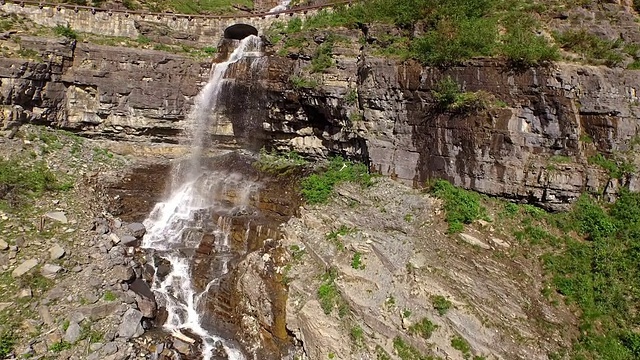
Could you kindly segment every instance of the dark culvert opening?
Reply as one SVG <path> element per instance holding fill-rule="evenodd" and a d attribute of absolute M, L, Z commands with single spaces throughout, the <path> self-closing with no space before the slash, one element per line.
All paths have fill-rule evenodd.
<path fill-rule="evenodd" d="M 254 27 L 250 25 L 246 24 L 235 24 L 226 28 L 224 32 L 224 39 L 230 39 L 241 40 L 251 35 L 258 36 L 258 30 Z"/>

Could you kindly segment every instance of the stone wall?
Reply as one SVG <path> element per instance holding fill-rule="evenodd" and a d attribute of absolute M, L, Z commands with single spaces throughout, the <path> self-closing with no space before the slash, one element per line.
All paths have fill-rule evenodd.
<path fill-rule="evenodd" d="M 65 7 L 21 5 L 16 3 L 7 2 L 0 5 L 0 11 L 9 14 L 16 14 L 43 26 L 54 27 L 58 25 L 69 26 L 76 31 L 107 36 L 137 38 L 144 33 L 142 27 L 149 24 L 157 27 L 161 27 L 173 33 L 178 34 L 180 39 L 194 42 L 203 46 L 217 46 L 223 36 L 225 29 L 232 25 L 241 23 L 253 26 L 262 34 L 274 21 L 285 20 L 293 16 L 304 17 L 313 14 L 316 10 L 311 10 L 298 13 L 289 13 L 276 16 L 266 16 L 250 14 L 243 16 L 228 17 L 169 14 L 146 14 L 135 12 L 111 11 L 93 11 L 89 8 L 75 9 L 71 7 Z"/>

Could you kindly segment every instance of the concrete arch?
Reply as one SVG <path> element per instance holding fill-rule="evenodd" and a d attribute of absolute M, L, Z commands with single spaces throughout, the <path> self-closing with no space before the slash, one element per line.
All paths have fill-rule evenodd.
<path fill-rule="evenodd" d="M 228 27 L 224 30 L 224 39 L 230 39 L 241 40 L 251 35 L 258 36 L 258 30 L 254 26 L 246 24 L 241 23 L 235 24 Z"/>

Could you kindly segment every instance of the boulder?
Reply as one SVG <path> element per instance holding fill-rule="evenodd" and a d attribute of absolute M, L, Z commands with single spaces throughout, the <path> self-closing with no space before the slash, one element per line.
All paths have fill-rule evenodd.
<path fill-rule="evenodd" d="M 51 248 L 49 249 L 50 257 L 53 260 L 59 259 L 63 257 L 64 256 L 66 252 L 65 251 L 60 245 L 56 244 Z"/>
<path fill-rule="evenodd" d="M 76 342 L 80 337 L 81 331 L 81 327 L 76 323 L 70 323 L 65 333 L 64 337 L 64 341 L 65 341 L 72 344 Z"/>
<path fill-rule="evenodd" d="M 121 244 L 125 246 L 134 247 L 136 247 L 140 245 L 140 240 L 133 236 L 126 235 L 121 238 Z"/>
<path fill-rule="evenodd" d="M 122 318 L 120 325 L 118 329 L 118 336 L 122 338 L 129 339 L 133 337 L 138 337 L 144 333 L 144 329 L 142 328 L 141 321 L 143 316 L 141 312 L 135 309 L 130 309 L 125 312 Z"/>
<path fill-rule="evenodd" d="M 129 282 L 133 281 L 136 277 L 135 271 L 129 266 L 119 265 L 120 266 L 115 266 L 113 271 L 113 275 L 116 280 L 120 282 Z"/>
<path fill-rule="evenodd" d="M 49 218 L 64 224 L 68 223 L 68 221 L 64 212 L 49 212 L 44 215 Z"/>
<path fill-rule="evenodd" d="M 128 229 L 132 236 L 136 237 L 137 239 L 141 239 L 145 234 L 146 233 L 146 229 L 144 225 L 140 223 L 132 223 L 128 225 L 127 226 L 127 230 Z"/>
<path fill-rule="evenodd" d="M 19 277 L 25 274 L 35 267 L 38 263 L 38 260 L 34 259 L 30 259 L 25 261 L 13 270 L 12 275 L 15 278 Z"/>
<path fill-rule="evenodd" d="M 62 269 L 62 267 L 57 265 L 49 264 L 45 264 L 42 268 L 41 272 L 44 277 L 51 279 L 55 278 L 56 274 L 60 272 Z"/>
<path fill-rule="evenodd" d="M 0 250 L 7 250 L 9 247 L 8 243 L 5 241 L 1 239 L 0 240 Z"/>

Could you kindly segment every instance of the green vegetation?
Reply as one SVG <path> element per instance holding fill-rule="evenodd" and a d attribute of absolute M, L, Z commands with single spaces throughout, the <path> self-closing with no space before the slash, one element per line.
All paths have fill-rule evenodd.
<path fill-rule="evenodd" d="M 481 204 L 481 197 L 477 193 L 458 188 L 449 183 L 448 181 L 438 179 L 431 188 L 431 192 L 437 197 L 443 200 L 444 206 L 446 213 L 446 219 L 449 225 L 449 233 L 454 233 L 461 232 L 465 224 L 469 224 L 476 220 L 486 217 L 486 210 Z"/>
<path fill-rule="evenodd" d="M 389 353 L 386 352 L 380 345 L 376 345 L 375 351 L 377 360 L 392 360 L 392 359 Z"/>
<path fill-rule="evenodd" d="M 352 341 L 356 346 L 360 347 L 364 346 L 364 332 L 361 326 L 357 324 L 350 328 L 350 336 Z"/>
<path fill-rule="evenodd" d="M 314 73 L 323 72 L 332 66 L 334 63 L 332 59 L 333 44 L 334 42 L 333 37 L 328 37 L 326 41 L 320 45 L 318 47 L 314 56 L 311 61 L 311 72 Z"/>
<path fill-rule="evenodd" d="M 434 309 L 437 310 L 438 314 L 441 316 L 445 315 L 450 308 L 452 307 L 452 303 L 443 296 L 441 295 L 435 295 L 431 297 L 432 304 Z"/>
<path fill-rule="evenodd" d="M 115 301 L 117 298 L 116 294 L 109 290 L 108 290 L 104 292 L 103 299 L 106 301 L 112 302 L 110 301 Z"/>
<path fill-rule="evenodd" d="M 99 331 L 91 329 L 91 323 L 89 322 L 84 322 L 82 325 L 79 340 L 89 339 L 89 343 L 96 343 L 100 342 L 103 338 L 103 336 Z"/>
<path fill-rule="evenodd" d="M 399 358 L 403 360 L 434 360 L 433 356 L 424 355 L 417 349 L 410 345 L 406 343 L 403 339 L 398 336 L 394 338 L 393 342 L 393 346 L 395 351 Z"/>
<path fill-rule="evenodd" d="M 296 76 L 294 75 L 289 78 L 289 80 L 293 87 L 297 89 L 311 89 L 315 88 L 319 85 L 318 81 L 314 79 L 310 79 L 302 77 Z"/>
<path fill-rule="evenodd" d="M 462 92 L 457 82 L 450 77 L 446 77 L 436 84 L 435 88 L 432 92 L 432 95 L 436 103 L 440 109 L 455 112 L 466 112 L 488 108 L 491 102 L 491 94 L 482 91 L 474 92 Z"/>
<path fill-rule="evenodd" d="M 617 201 L 611 206 L 604 206 L 586 195 L 578 200 L 573 211 L 556 223 L 565 230 L 578 232 L 585 239 L 579 240 L 565 237 L 560 251 L 547 254 L 543 257 L 545 268 L 552 276 L 552 284 L 564 298 L 566 302 L 578 305 L 581 313 L 581 336 L 574 348 L 575 358 L 625 359 L 637 359 L 640 354 L 640 336 L 637 331 L 640 320 L 635 314 L 640 303 L 640 247 L 638 241 L 640 233 L 640 194 L 623 191 Z"/>
<path fill-rule="evenodd" d="M 344 251 L 345 247 L 343 243 L 340 238 L 346 235 L 351 234 L 357 232 L 357 228 L 350 228 L 343 224 L 338 230 L 332 231 L 325 235 L 325 239 L 333 243 L 336 247 L 338 251 Z"/>
<path fill-rule="evenodd" d="M 340 157 L 333 157 L 329 162 L 323 171 L 309 176 L 303 179 L 301 183 L 302 188 L 301 192 L 306 201 L 310 204 L 317 204 L 326 203 L 333 192 L 334 187 L 339 184 L 345 182 L 351 182 L 358 183 L 364 187 L 372 185 L 372 178 L 366 165 L 359 163 L 352 163 Z"/>
<path fill-rule="evenodd" d="M 294 170 L 307 164 L 307 161 L 297 153 L 292 151 L 277 153 L 279 152 L 268 152 L 263 147 L 260 151 L 258 160 L 252 165 L 257 169 L 263 172 L 279 175 L 287 174 Z"/>
<path fill-rule="evenodd" d="M 599 166 L 608 172 L 608 173 L 611 178 L 620 179 L 626 176 L 633 174 L 636 170 L 633 164 L 619 157 L 613 156 L 612 158 L 608 158 L 603 155 L 599 153 L 595 156 L 589 157 L 588 162 Z"/>
<path fill-rule="evenodd" d="M 340 298 L 340 294 L 337 287 L 335 283 L 335 279 L 337 278 L 337 270 L 333 268 L 325 273 L 322 277 L 322 283 L 319 288 L 317 292 L 321 307 L 326 315 L 330 315 L 333 310 L 337 304 Z"/>
<path fill-rule="evenodd" d="M 72 348 L 72 344 L 66 341 L 62 340 L 53 344 L 49 347 L 49 350 L 55 353 L 58 353 Z"/>
<path fill-rule="evenodd" d="M 72 183 L 59 180 L 55 173 L 50 170 L 45 162 L 41 161 L 29 166 L 22 161 L 18 160 L 4 160 L 0 159 L 0 203 L 6 201 L 10 206 L 15 206 L 26 198 L 38 196 L 45 191 L 62 191 L 71 189 L 73 185 Z"/>
<path fill-rule="evenodd" d="M 469 344 L 465 339 L 460 336 L 457 335 L 451 339 L 451 345 L 453 348 L 462 352 L 465 359 L 469 358 L 471 355 L 471 349 Z"/>
<path fill-rule="evenodd" d="M 354 105 L 357 103 L 358 99 L 358 94 L 357 89 L 349 89 L 344 99 L 347 104 L 350 105 Z"/>
<path fill-rule="evenodd" d="M 408 330 L 410 334 L 419 335 L 425 339 L 429 339 L 434 331 L 439 327 L 426 318 L 424 318 L 419 322 L 414 324 L 409 327 Z"/>
<path fill-rule="evenodd" d="M 1 333 L 0 334 L 0 358 L 6 358 L 13 350 L 13 348 L 15 344 L 15 337 L 12 332 L 11 332 L 7 330 Z"/>
<path fill-rule="evenodd" d="M 589 64 L 613 66 L 619 65 L 624 59 L 623 53 L 624 51 L 624 42 L 620 39 L 613 41 L 609 41 L 601 38 L 585 29 L 571 30 L 561 33 L 557 32 L 553 34 L 555 39 L 562 48 L 580 55 Z"/>
<path fill-rule="evenodd" d="M 541 64 L 558 59 L 558 50 L 543 37 L 535 33 L 541 27 L 531 14 L 532 5 L 526 1 L 479 0 L 450 0 L 444 1 L 422 0 L 372 0 L 345 7 L 337 7 L 330 11 L 325 9 L 307 20 L 300 29 L 302 31 L 342 26 L 354 28 L 359 24 L 380 23 L 395 25 L 404 34 L 393 39 L 382 37 L 378 45 L 383 53 L 402 58 L 415 58 L 428 65 L 443 66 L 453 65 L 474 57 L 485 56 L 504 57 L 516 66 L 528 66 Z M 417 23 L 424 25 L 424 31 L 420 36 L 414 36 L 412 30 Z"/>
<path fill-rule="evenodd" d="M 209 0 L 191 1 L 169 0 L 159 0 L 155 2 L 143 2 L 140 4 L 152 11 L 157 12 L 172 12 L 186 14 L 229 14 L 238 12 L 234 5 L 242 6 L 248 8 L 253 8 L 253 0 Z M 134 0 L 128 0 L 132 2 Z"/>
<path fill-rule="evenodd" d="M 68 24 L 66 26 L 58 25 L 54 28 L 54 32 L 56 35 L 65 37 L 73 40 L 77 39 L 78 35 Z"/>
<path fill-rule="evenodd" d="M 362 254 L 359 252 L 355 252 L 352 258 L 351 263 L 351 267 L 354 269 L 359 270 L 363 270 L 365 269 L 365 265 L 362 260 Z"/>

